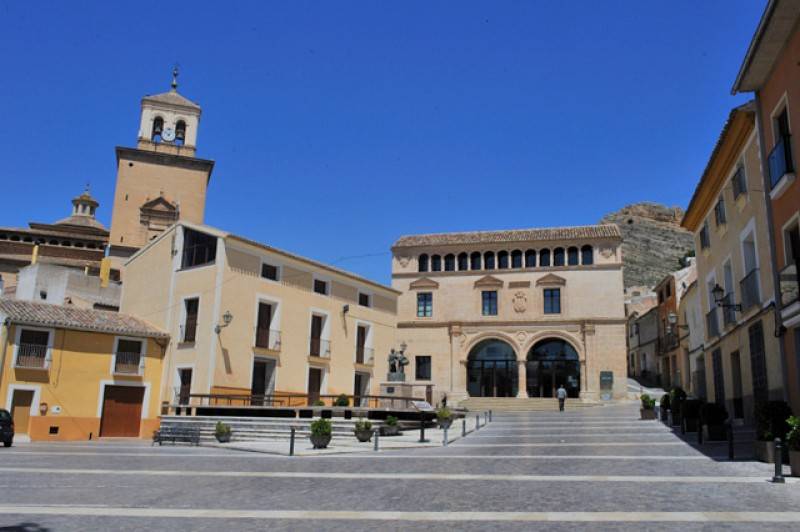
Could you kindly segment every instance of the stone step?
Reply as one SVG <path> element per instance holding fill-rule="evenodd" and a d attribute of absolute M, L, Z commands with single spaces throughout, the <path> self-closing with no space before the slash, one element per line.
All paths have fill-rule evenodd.
<path fill-rule="evenodd" d="M 480 412 L 488 410 L 497 411 L 540 411 L 544 412 L 557 411 L 559 410 L 557 399 L 543 398 L 477 398 L 473 397 L 460 402 L 458 406 L 465 408 L 469 411 Z M 565 409 L 570 410 L 575 410 L 594 407 L 598 406 L 598 403 L 574 399 L 568 400 L 565 405 Z"/>

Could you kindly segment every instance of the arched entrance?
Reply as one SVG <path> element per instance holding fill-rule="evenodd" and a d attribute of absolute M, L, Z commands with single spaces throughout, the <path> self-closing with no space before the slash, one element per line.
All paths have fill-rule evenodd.
<path fill-rule="evenodd" d="M 516 397 L 518 388 L 518 373 L 516 355 L 512 347 L 504 341 L 495 339 L 488 339 L 480 342 L 470 351 L 467 362 L 467 390 L 469 395 L 473 397 Z"/>
<path fill-rule="evenodd" d="M 555 397 L 555 393 L 559 386 L 563 384 L 569 397 L 579 398 L 580 388 L 580 363 L 578 354 L 574 347 L 564 340 L 556 338 L 549 338 L 537 342 L 529 351 L 526 362 L 527 384 L 526 388 L 529 397 Z"/>

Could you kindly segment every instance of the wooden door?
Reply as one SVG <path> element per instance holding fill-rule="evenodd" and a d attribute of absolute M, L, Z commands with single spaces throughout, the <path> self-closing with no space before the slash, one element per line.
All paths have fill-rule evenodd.
<path fill-rule="evenodd" d="M 190 397 L 191 390 L 192 372 L 191 368 L 179 369 L 180 385 L 179 400 L 179 404 L 188 405 Z"/>
<path fill-rule="evenodd" d="M 105 390 L 100 433 L 100 437 L 138 437 L 140 433 L 141 416 L 144 393 L 144 387 L 122 386 L 106 386 Z"/>
<path fill-rule="evenodd" d="M 311 327 L 310 355 L 315 356 L 320 356 L 321 352 L 321 340 L 320 342 L 322 331 L 322 316 L 312 316 Z"/>
<path fill-rule="evenodd" d="M 322 381 L 322 370 L 317 368 L 309 368 L 308 385 L 308 400 L 310 405 L 311 405 L 320 398 L 320 393 Z"/>
<path fill-rule="evenodd" d="M 356 363 L 365 363 L 365 351 L 366 335 L 367 329 L 363 326 L 358 326 L 357 329 Z"/>
<path fill-rule="evenodd" d="M 27 390 L 15 390 L 13 393 L 11 411 L 12 418 L 15 426 L 15 432 L 22 434 L 29 434 L 30 411 L 33 400 L 34 392 Z"/>
<path fill-rule="evenodd" d="M 256 346 L 264 348 L 270 348 L 269 340 L 272 314 L 272 306 L 265 303 L 259 303 L 257 323 Z"/>

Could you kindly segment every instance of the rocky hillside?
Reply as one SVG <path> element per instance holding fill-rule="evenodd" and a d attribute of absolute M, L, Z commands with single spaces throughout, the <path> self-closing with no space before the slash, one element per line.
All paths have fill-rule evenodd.
<path fill-rule="evenodd" d="M 624 237 L 623 249 L 624 265 L 624 287 L 643 286 L 651 287 L 659 282 L 668 273 L 681 268 L 679 261 L 688 251 L 693 249 L 693 239 L 691 234 L 679 226 L 684 211 L 677 207 L 668 207 L 655 203 L 643 202 L 627 206 L 602 218 L 601 223 L 612 223 L 618 225 Z"/>

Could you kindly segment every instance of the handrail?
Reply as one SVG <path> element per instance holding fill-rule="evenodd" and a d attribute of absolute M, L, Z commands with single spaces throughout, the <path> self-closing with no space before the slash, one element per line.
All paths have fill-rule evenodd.
<path fill-rule="evenodd" d="M 336 404 L 344 395 L 347 399 L 347 407 L 354 408 L 399 408 L 410 409 L 410 401 L 423 401 L 423 398 L 399 396 L 360 394 L 353 395 L 343 394 L 309 394 L 289 392 L 278 392 L 271 394 L 188 394 L 188 404 L 177 405 L 183 407 L 211 407 L 218 406 L 241 407 L 314 407 L 337 408 Z M 323 405 L 313 405 L 317 401 L 321 401 Z"/>

